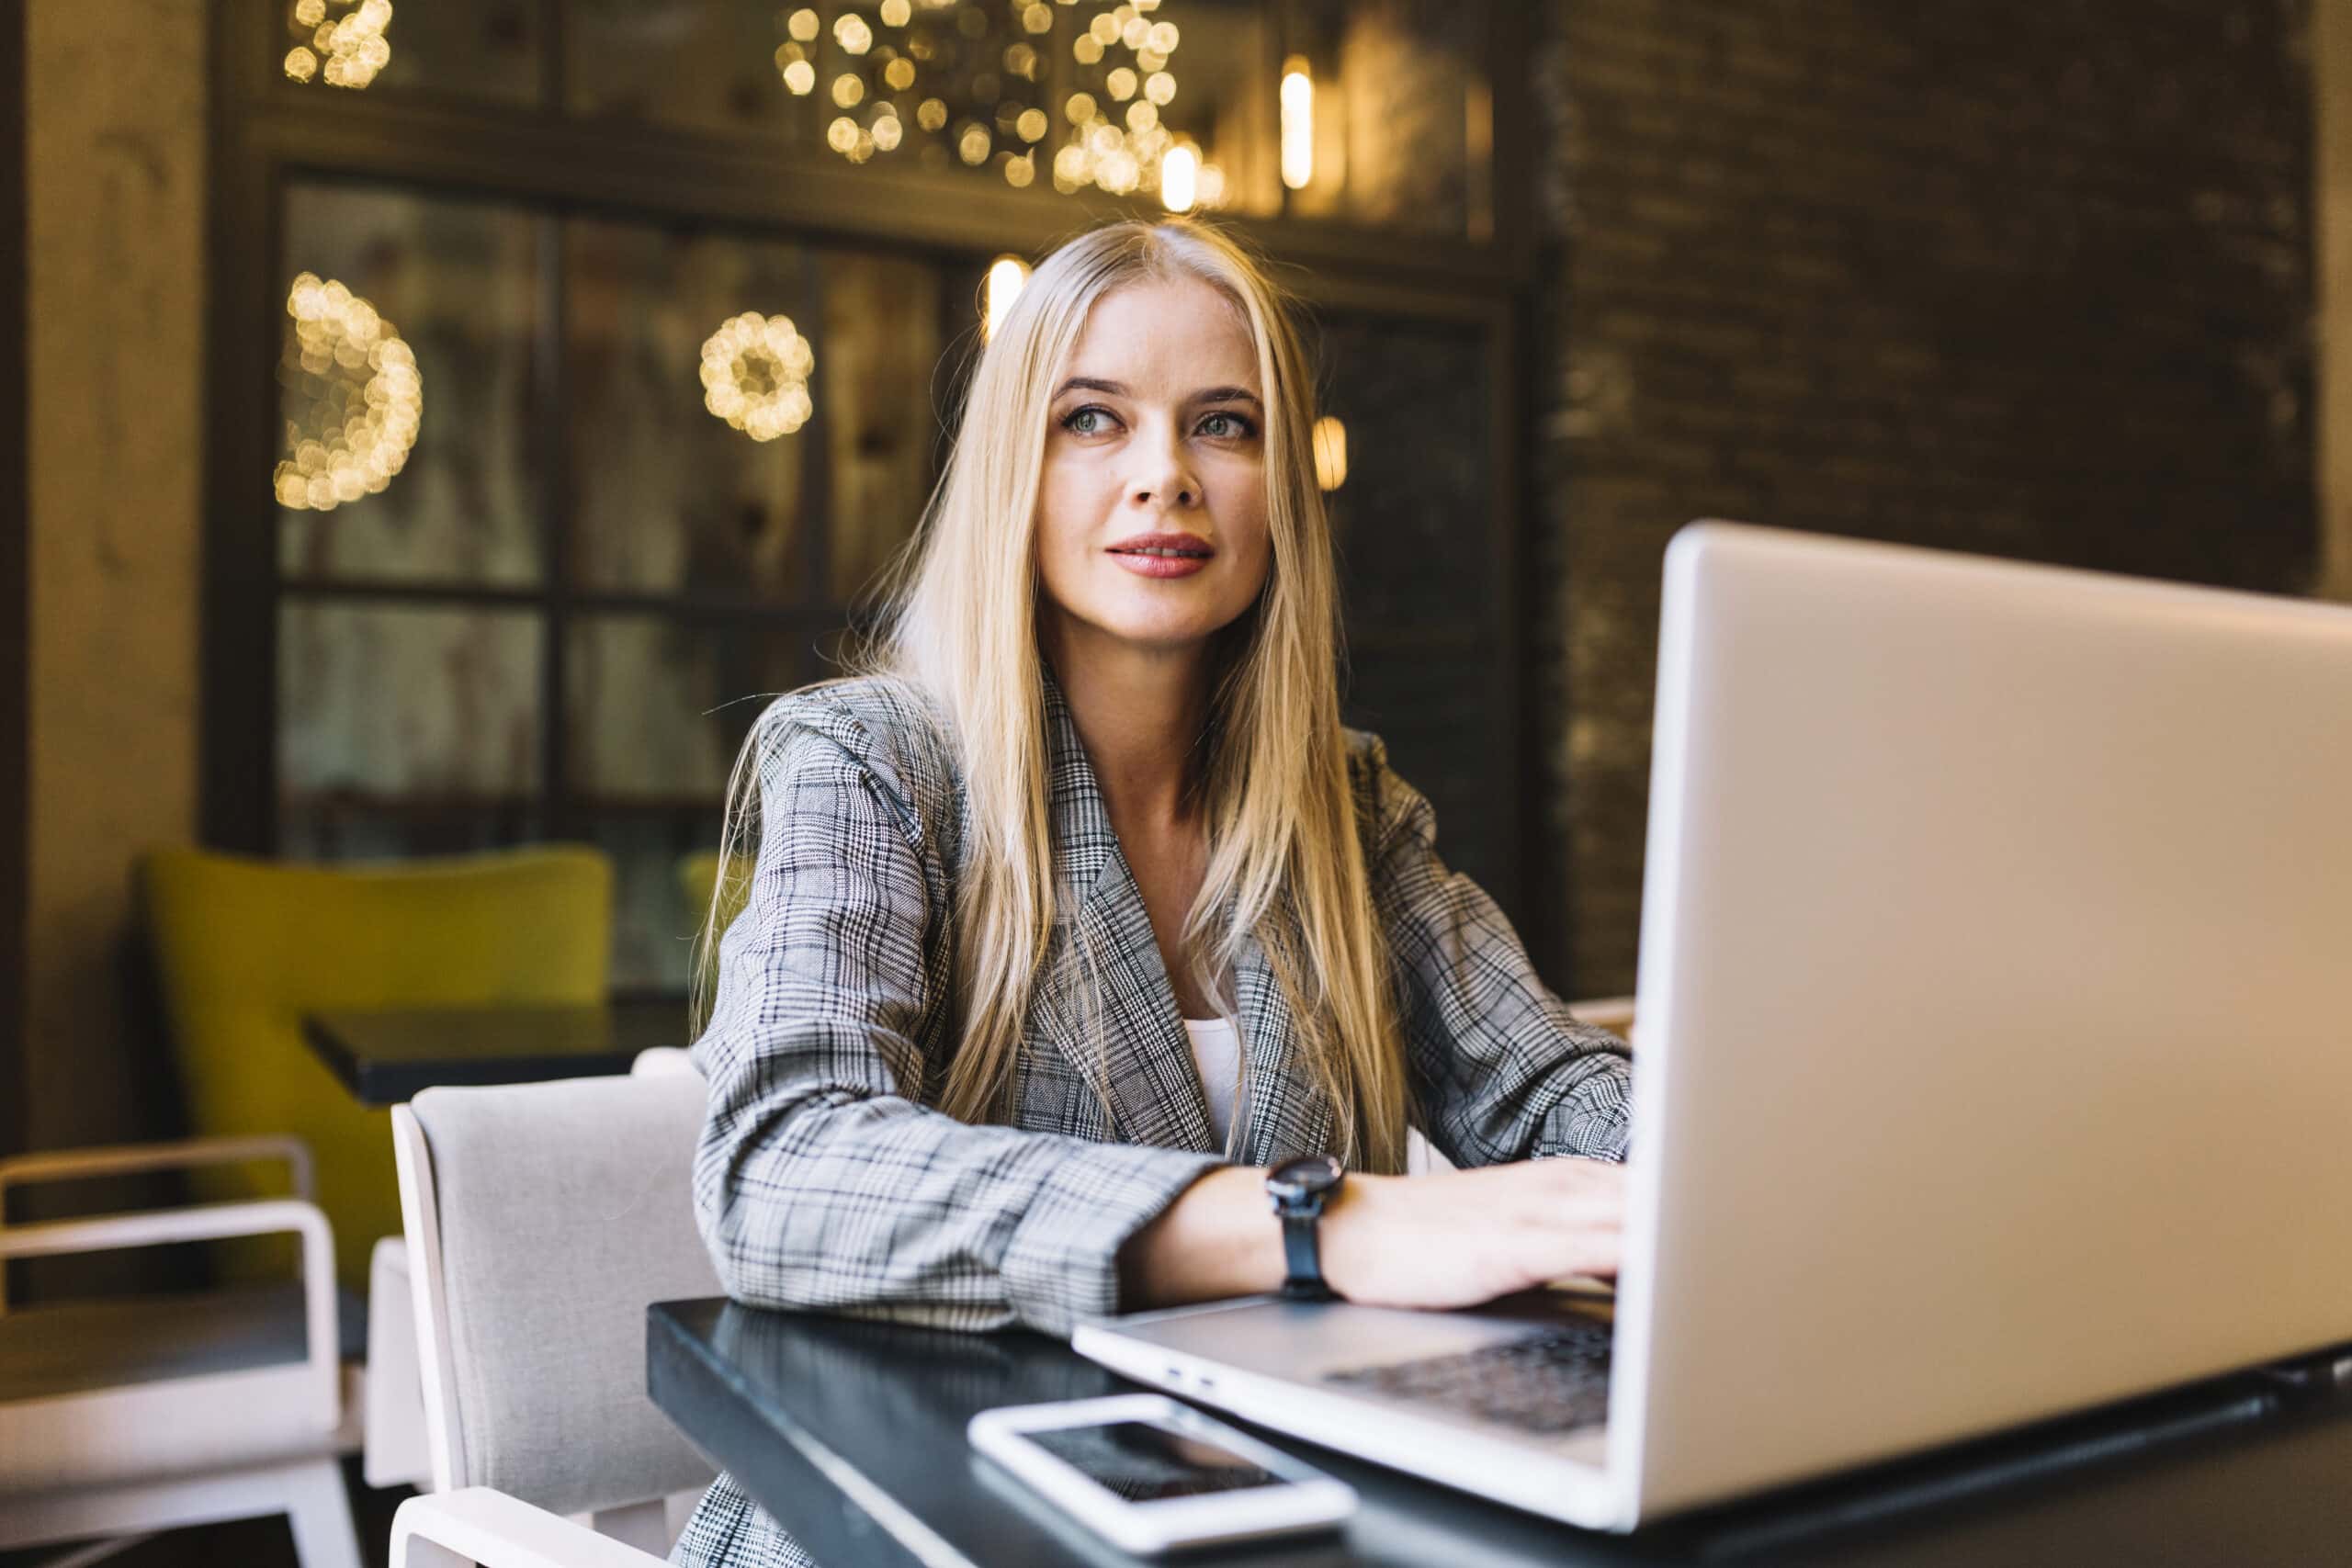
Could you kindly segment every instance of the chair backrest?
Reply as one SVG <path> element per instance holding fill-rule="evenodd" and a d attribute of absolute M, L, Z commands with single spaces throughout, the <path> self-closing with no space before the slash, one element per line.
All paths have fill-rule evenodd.
<path fill-rule="evenodd" d="M 435 1491 L 486 1484 L 559 1514 L 613 1510 L 707 1483 L 715 1472 L 645 1396 L 645 1309 L 653 1301 L 721 1294 L 691 1209 L 691 1163 L 706 1100 L 702 1078 L 687 1073 L 576 1079 L 489 1089 L 431 1088 L 393 1113 Z"/>
<path fill-rule="evenodd" d="M 363 1287 L 373 1242 L 401 1229 L 386 1112 L 360 1107 L 302 1043 L 300 1020 L 310 1010 L 492 1004 L 594 1004 L 605 997 L 611 937 L 612 866 L 603 852 L 580 846 L 547 846 L 456 858 L 333 867 L 266 862 L 184 849 L 152 852 L 139 864 L 141 896 L 194 1131 L 203 1136 L 295 1133 L 312 1146 L 319 1201 L 334 1228 L 339 1276 Z M 200 1192 L 215 1201 L 254 1196 L 265 1190 L 255 1170 L 219 1172 Z"/>

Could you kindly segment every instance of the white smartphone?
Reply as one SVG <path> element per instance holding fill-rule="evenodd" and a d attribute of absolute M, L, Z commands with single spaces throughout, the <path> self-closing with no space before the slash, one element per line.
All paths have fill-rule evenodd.
<path fill-rule="evenodd" d="M 985 1410 L 972 1417 L 967 1428 L 972 1446 L 1125 1551 L 1154 1555 L 1183 1547 L 1333 1529 L 1351 1516 L 1358 1499 L 1351 1488 L 1173 1399 L 1147 1393 Z"/>

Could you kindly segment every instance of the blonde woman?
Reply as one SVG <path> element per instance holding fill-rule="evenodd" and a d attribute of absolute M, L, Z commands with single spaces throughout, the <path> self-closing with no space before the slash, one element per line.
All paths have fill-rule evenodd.
<path fill-rule="evenodd" d="M 887 581 L 887 618 L 845 676 L 776 700 L 746 743 L 730 792 L 729 838 L 750 868 L 747 905 L 723 933 L 709 1020 L 693 1051 L 711 1096 L 695 1176 L 700 1225 L 729 1294 L 750 1303 L 1064 1335 L 1079 1316 L 1275 1290 L 1295 1272 L 1267 1186 L 1270 1167 L 1313 1166 L 1321 1213 L 1287 1223 L 1329 1288 L 1355 1302 L 1435 1308 L 1472 1303 L 1570 1273 L 1615 1270 L 1627 1109 L 1623 1045 L 1570 1020 L 1488 897 L 1440 861 L 1429 802 L 1388 768 L 1379 739 L 1340 726 L 1336 563 L 1310 457 L 1313 378 L 1285 300 L 1255 258 L 1209 225 L 1115 222 L 1066 243 L 1040 265 L 979 357 L 949 464 L 921 530 Z M 678 1562 L 801 1564 L 807 1556 L 724 1475 L 680 1540 Z M 1481 1168 L 1406 1178 L 1408 1121 L 1458 1166 Z"/>

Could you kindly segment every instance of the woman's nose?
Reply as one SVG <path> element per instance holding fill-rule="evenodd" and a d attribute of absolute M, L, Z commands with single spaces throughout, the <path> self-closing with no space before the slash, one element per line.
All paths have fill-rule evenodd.
<path fill-rule="evenodd" d="M 1170 437 L 1141 444 L 1138 467 L 1130 483 L 1131 500 L 1142 504 L 1156 501 L 1167 505 L 1183 507 L 1198 504 L 1201 487 L 1191 473 L 1180 443 Z"/>

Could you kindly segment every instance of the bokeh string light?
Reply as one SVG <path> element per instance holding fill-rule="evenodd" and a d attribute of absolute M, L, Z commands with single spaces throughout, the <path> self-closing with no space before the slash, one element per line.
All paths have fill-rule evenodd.
<path fill-rule="evenodd" d="M 812 348 L 787 316 L 747 311 L 727 321 L 702 345 L 700 373 L 708 412 L 763 443 L 797 431 L 814 412 L 807 383 L 815 365 Z"/>
<path fill-rule="evenodd" d="M 1165 118 L 1180 89 L 1170 65 L 1182 34 L 1154 0 L 1091 6 L 1068 0 L 881 0 L 880 5 L 801 6 L 778 13 L 785 35 L 773 56 L 784 90 L 797 97 L 817 96 L 829 108 L 822 137 L 827 147 L 854 164 L 922 147 L 925 158 L 977 169 L 992 167 L 1014 188 L 1026 188 L 1045 175 L 1065 195 L 1090 186 L 1120 196 L 1163 191 L 1163 165 L 1175 155 L 1177 188 L 1167 194 L 1172 211 L 1222 205 L 1224 173 Z M 1050 103 L 1046 88 L 1074 72 L 1080 88 Z M 1064 51 L 1074 64 L 1053 69 L 1055 51 Z M 1057 39 L 1067 17 L 1073 35 L 1066 45 Z"/>
<path fill-rule="evenodd" d="M 276 464 L 272 486 L 278 502 L 291 509 L 325 511 L 383 491 L 403 466 L 422 423 L 422 380 L 410 347 L 368 300 L 353 294 L 345 285 L 305 271 L 294 278 L 286 305 L 291 322 L 278 375 L 289 406 L 302 411 L 285 426 L 287 458 Z"/>
<path fill-rule="evenodd" d="M 283 66 L 287 77 L 300 84 L 322 80 L 328 85 L 356 89 L 366 88 L 390 61 L 390 49 L 385 34 L 394 12 L 390 0 L 340 0 L 349 7 L 341 17 L 329 21 L 327 0 L 294 0 L 288 10 L 288 29 L 299 41 L 285 56 Z"/>

